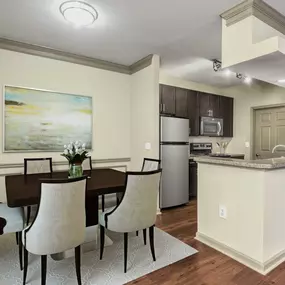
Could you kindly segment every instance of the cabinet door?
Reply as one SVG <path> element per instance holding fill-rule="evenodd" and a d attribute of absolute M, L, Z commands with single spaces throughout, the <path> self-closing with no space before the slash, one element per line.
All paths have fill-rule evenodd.
<path fill-rule="evenodd" d="M 210 108 L 209 108 L 211 112 L 209 113 L 214 117 L 219 118 L 221 116 L 220 109 L 220 96 L 211 94 L 209 96 Z"/>
<path fill-rule="evenodd" d="M 176 107 L 175 108 L 175 116 L 177 117 L 188 118 L 188 90 L 180 88 L 176 88 L 175 97 L 175 103 Z"/>
<path fill-rule="evenodd" d="M 199 102 L 199 112 L 201 117 L 206 116 L 206 117 L 210 115 L 210 98 L 211 94 L 199 92 L 198 94 Z"/>
<path fill-rule="evenodd" d="M 188 90 L 188 105 L 189 125 L 189 135 L 192 136 L 198 136 L 199 134 L 199 111 L 198 92 L 196 91 Z"/>
<path fill-rule="evenodd" d="M 229 97 L 220 96 L 220 110 L 221 118 L 225 119 L 224 120 L 224 132 L 223 136 L 226 137 L 233 137 L 233 109 L 234 99 Z"/>
<path fill-rule="evenodd" d="M 175 87 L 171 86 L 164 85 L 160 85 L 160 113 L 163 114 L 171 115 L 175 115 Z"/>

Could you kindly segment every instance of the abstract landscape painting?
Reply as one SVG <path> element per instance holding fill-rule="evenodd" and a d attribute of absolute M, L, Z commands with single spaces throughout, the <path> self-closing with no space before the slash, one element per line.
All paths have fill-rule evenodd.
<path fill-rule="evenodd" d="M 85 143 L 87 149 L 92 149 L 92 98 L 84 96 L 68 94 L 46 91 L 8 86 L 4 87 L 4 98 L 5 102 L 4 109 L 4 151 L 11 152 L 40 151 L 63 151 L 63 145 L 73 141 L 79 140 Z"/>

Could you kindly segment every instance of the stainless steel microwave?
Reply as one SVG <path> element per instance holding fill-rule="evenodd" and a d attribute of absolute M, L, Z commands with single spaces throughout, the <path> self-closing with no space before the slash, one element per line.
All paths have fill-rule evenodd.
<path fill-rule="evenodd" d="M 201 117 L 200 124 L 200 135 L 207 136 L 223 136 L 223 119 L 210 117 Z"/>

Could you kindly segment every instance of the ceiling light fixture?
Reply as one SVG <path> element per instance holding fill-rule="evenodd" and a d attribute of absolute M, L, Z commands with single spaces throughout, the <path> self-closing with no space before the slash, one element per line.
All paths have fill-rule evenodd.
<path fill-rule="evenodd" d="M 240 73 L 236 73 L 236 78 L 241 79 L 243 79 L 243 75 Z"/>
<path fill-rule="evenodd" d="M 63 3 L 62 3 L 59 9 L 64 18 L 69 22 L 75 25 L 76 26 L 89 26 L 93 24 L 97 19 L 98 17 L 98 13 L 95 9 L 94 7 L 87 3 L 82 1 L 67 1 Z"/>
<path fill-rule="evenodd" d="M 280 83 L 285 83 L 285 79 L 281 79 L 276 82 Z"/>

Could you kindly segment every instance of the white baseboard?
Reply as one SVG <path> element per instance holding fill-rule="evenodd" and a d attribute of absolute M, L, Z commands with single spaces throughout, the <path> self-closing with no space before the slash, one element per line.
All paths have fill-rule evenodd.
<path fill-rule="evenodd" d="M 211 238 L 201 233 L 197 232 L 196 235 L 195 239 L 207 245 L 228 256 L 237 261 L 254 270 L 263 275 L 267 274 L 283 262 L 285 261 L 285 250 L 277 254 L 267 261 L 265 262 L 260 262 L 242 253 L 235 250 L 230 247 Z"/>

